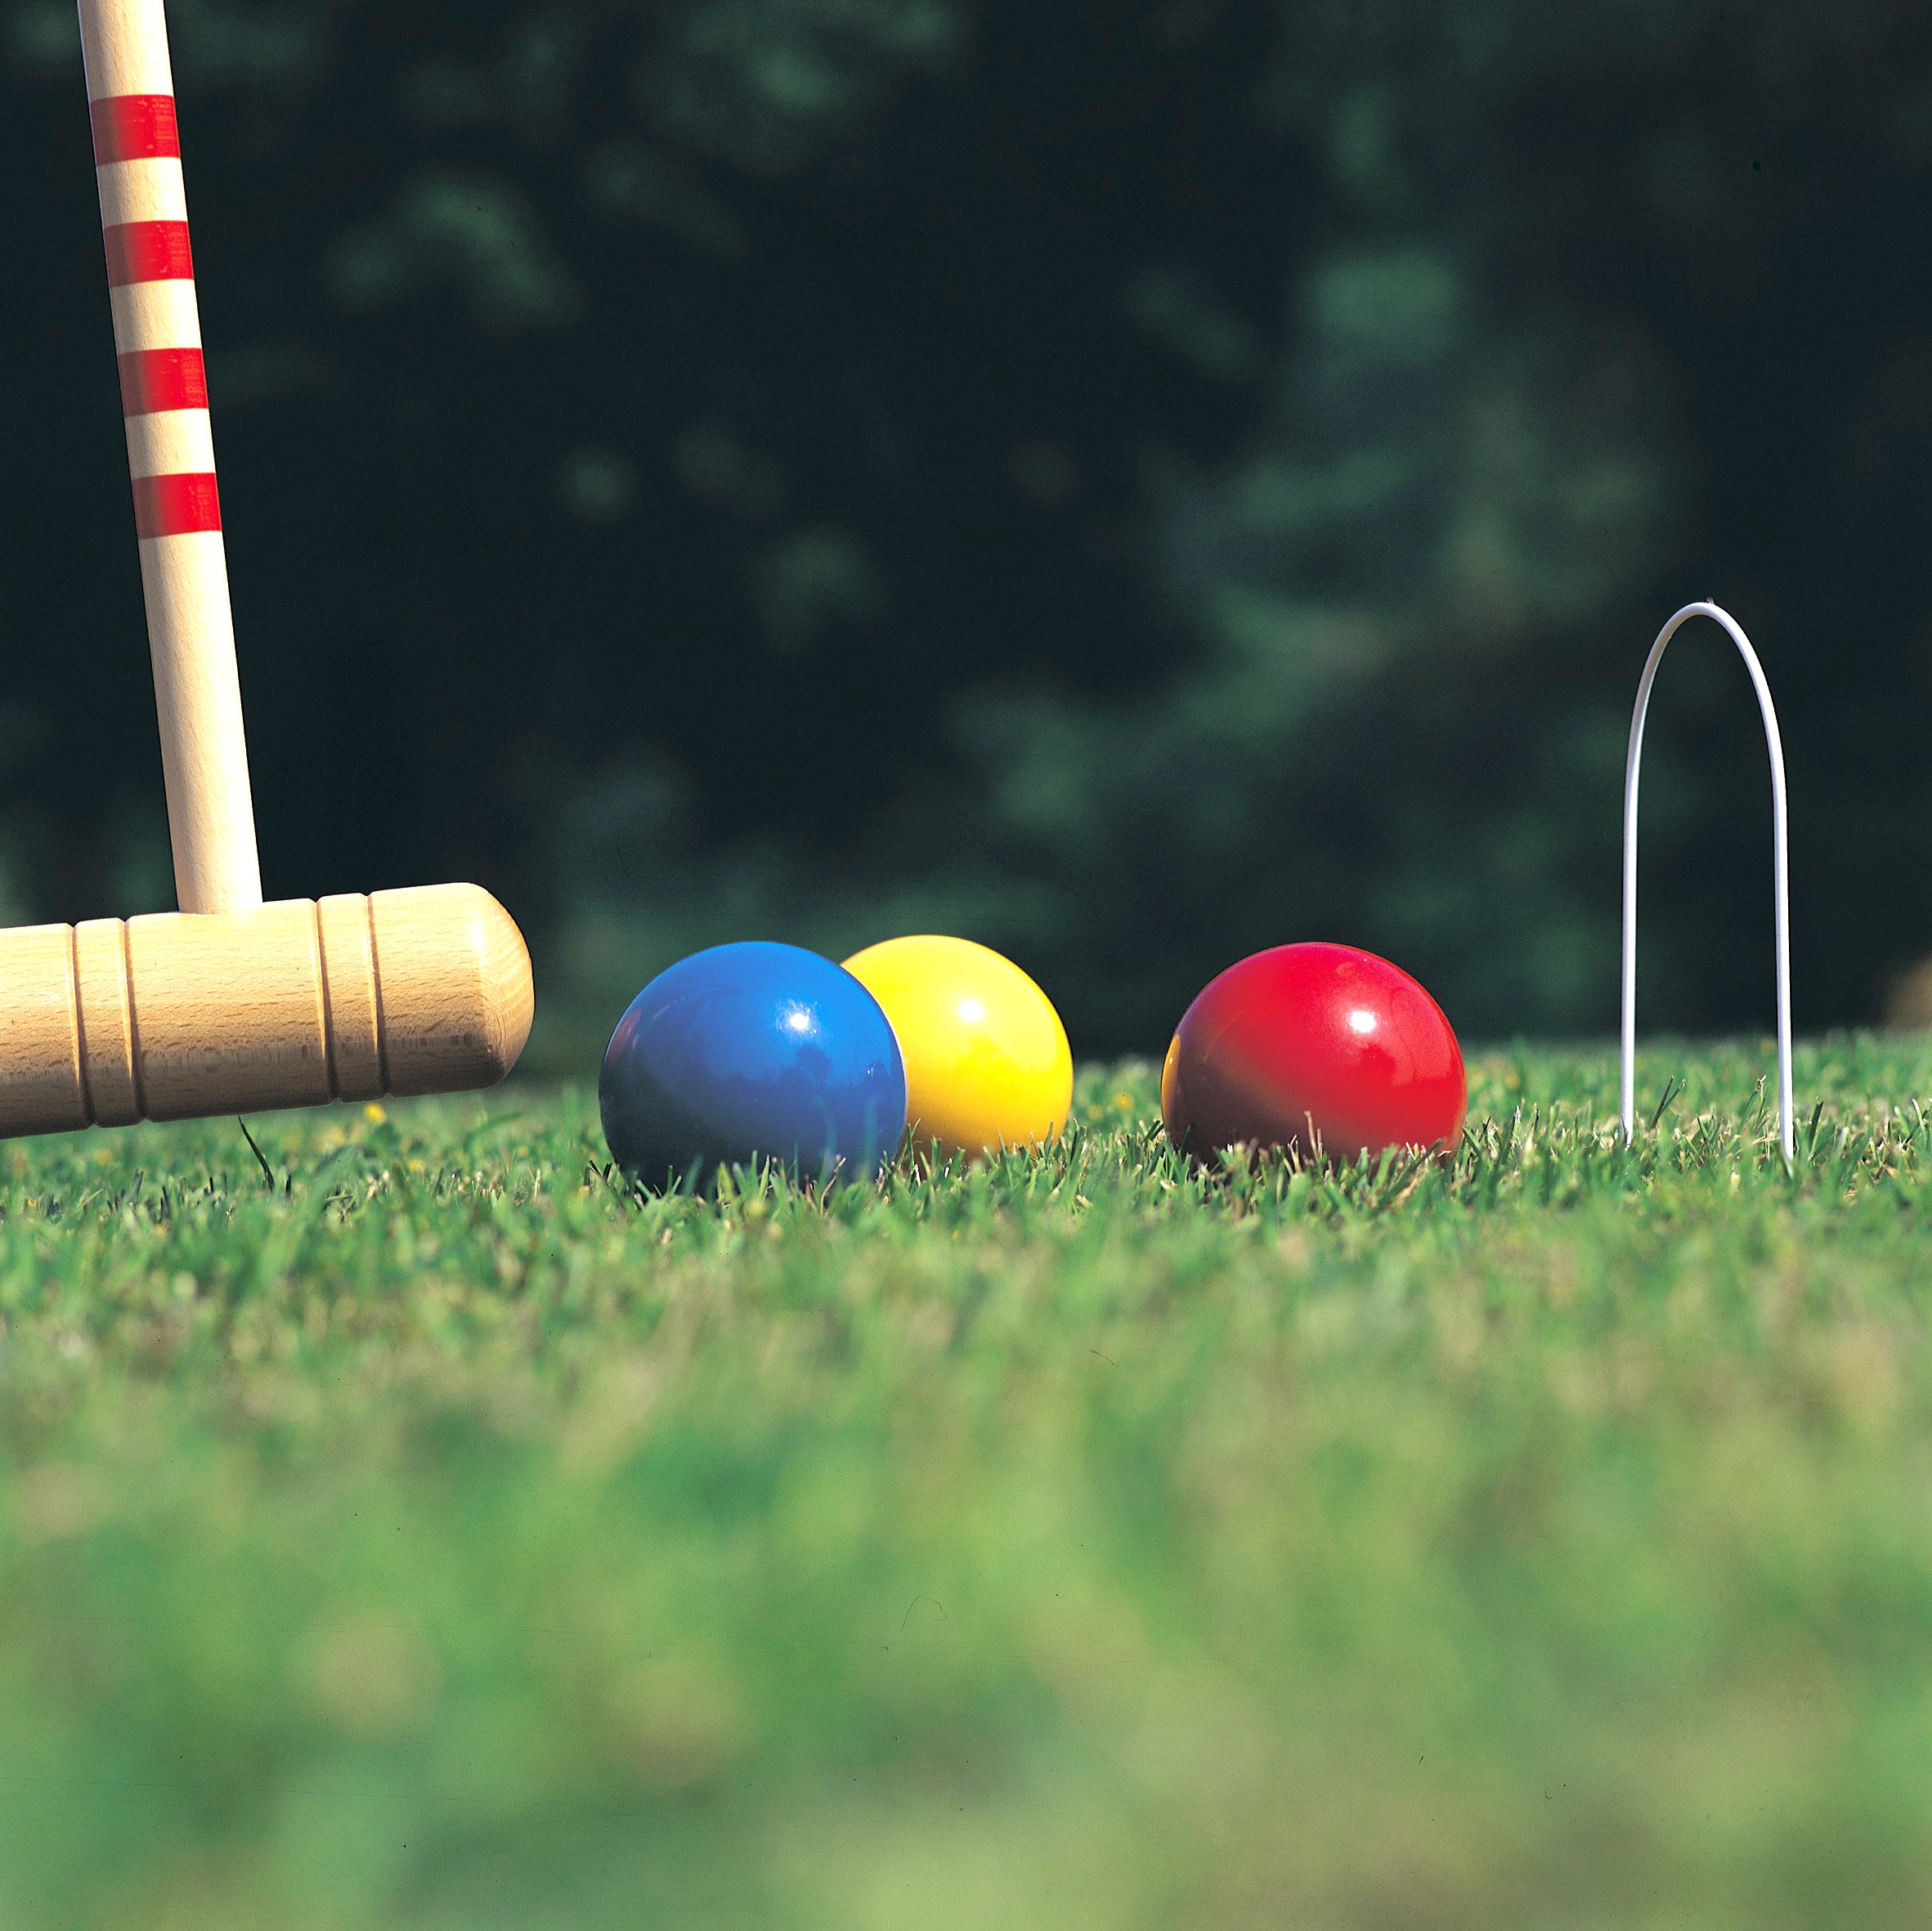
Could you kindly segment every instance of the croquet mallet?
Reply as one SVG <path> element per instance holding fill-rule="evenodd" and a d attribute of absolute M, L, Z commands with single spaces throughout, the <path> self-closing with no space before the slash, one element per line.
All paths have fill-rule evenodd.
<path fill-rule="evenodd" d="M 516 925 L 488 892 L 463 884 L 263 904 L 163 0 L 78 0 L 154 675 L 179 912 L 0 931 L 0 1136 L 484 1087 L 505 1075 L 526 1043 L 534 1008 L 529 956 Z"/>

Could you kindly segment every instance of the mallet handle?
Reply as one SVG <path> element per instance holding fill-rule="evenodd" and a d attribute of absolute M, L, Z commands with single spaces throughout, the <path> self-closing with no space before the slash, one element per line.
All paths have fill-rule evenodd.
<path fill-rule="evenodd" d="M 163 0 L 78 0 L 179 903 L 184 912 L 233 912 L 261 905 L 262 894 L 235 644 Z"/>

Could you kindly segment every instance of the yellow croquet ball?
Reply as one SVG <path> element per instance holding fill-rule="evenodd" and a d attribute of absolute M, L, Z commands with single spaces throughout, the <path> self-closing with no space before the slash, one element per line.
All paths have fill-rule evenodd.
<path fill-rule="evenodd" d="M 1066 1033 L 1054 1006 L 1029 976 L 997 952 L 969 940 L 930 935 L 900 938 L 869 947 L 844 962 L 882 1006 L 898 1039 L 906 1068 L 908 1114 L 914 1145 L 924 1149 L 936 1140 L 944 1154 L 978 1152 L 1050 1141 L 1062 1131 L 1072 1106 L 1073 1067 Z"/>

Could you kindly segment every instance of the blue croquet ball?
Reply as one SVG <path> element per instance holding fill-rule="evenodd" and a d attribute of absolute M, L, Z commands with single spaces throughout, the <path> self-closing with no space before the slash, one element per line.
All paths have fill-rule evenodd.
<path fill-rule="evenodd" d="M 653 1187 L 705 1184 L 719 1167 L 782 1163 L 807 1180 L 872 1178 L 899 1148 L 908 1120 L 904 1064 L 892 1028 L 876 999 L 853 976 L 828 958 L 791 945 L 752 941 L 709 948 L 669 967 L 636 996 L 616 1028 L 603 1061 L 598 1096 L 604 1133 L 616 1162 Z"/>

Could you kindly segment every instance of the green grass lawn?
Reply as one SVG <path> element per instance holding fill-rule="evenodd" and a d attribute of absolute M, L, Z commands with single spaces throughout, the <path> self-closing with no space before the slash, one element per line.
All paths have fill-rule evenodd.
<path fill-rule="evenodd" d="M 1477 1065 L 1472 1138 L 1454 1166 L 1201 1176 L 1163 1149 L 1147 1069 L 1083 1074 L 1075 1138 L 1050 1156 L 812 1200 L 767 1188 L 709 1202 L 639 1200 L 609 1182 L 589 1095 L 545 1093 L 252 1121 L 272 1182 L 233 1122 L 0 1147 L 0 1929 L 233 1931 L 388 1927 L 1262 1928 L 1919 1927 L 1932 1899 L 1932 1042 L 1858 1039 L 1804 1053 L 1800 1169 L 1777 1161 L 1758 1050 L 1652 1053 L 1643 1091 L 1687 1082 L 1656 1135 L 1615 1141 L 1611 1055 L 1522 1051 Z"/>

